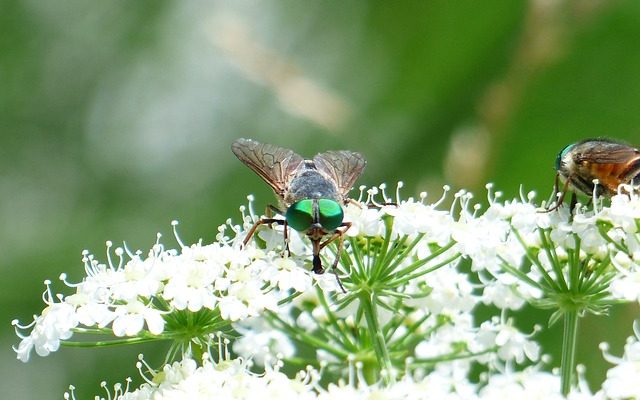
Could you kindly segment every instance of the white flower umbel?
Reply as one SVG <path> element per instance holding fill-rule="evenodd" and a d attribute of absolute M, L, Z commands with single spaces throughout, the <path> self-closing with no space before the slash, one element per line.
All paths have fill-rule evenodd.
<path fill-rule="evenodd" d="M 249 369 L 250 364 L 239 359 L 214 362 L 207 358 L 200 364 L 189 358 L 165 365 L 160 372 L 153 371 L 141 360 L 137 365 L 141 375 L 147 381 L 137 389 L 129 388 L 129 385 L 115 385 L 112 393 L 107 393 L 107 398 L 123 400 L 191 399 L 195 400 L 216 399 L 245 399 L 257 397 L 265 399 L 289 399 L 310 400 L 318 398 L 314 389 L 317 374 L 313 370 L 303 371 L 294 379 L 289 378 L 279 370 L 279 363 L 267 367 L 262 374 L 252 373 Z M 68 399 L 76 399 L 74 388 L 64 396 Z"/>
<path fill-rule="evenodd" d="M 592 394 L 589 390 L 583 376 L 579 377 L 579 383 L 566 397 L 561 392 L 561 381 L 558 375 L 542 371 L 535 367 L 530 367 L 522 371 L 508 371 L 491 375 L 485 385 L 480 391 L 479 399 L 484 400 L 511 400 L 515 399 L 548 400 L 605 400 L 600 394 Z"/>
<path fill-rule="evenodd" d="M 262 318 L 254 318 L 234 324 L 234 329 L 242 335 L 233 342 L 232 348 L 235 353 L 261 367 L 265 366 L 266 361 L 278 358 L 291 359 L 295 354 L 295 347 L 289 336 L 280 330 L 274 329 Z"/>
<path fill-rule="evenodd" d="M 498 297 L 495 293 L 517 294 L 536 307 L 553 310 L 551 324 L 562 319 L 565 329 L 561 370 L 562 392 L 568 395 L 575 373 L 575 342 L 577 335 L 579 317 L 587 313 L 604 314 L 610 306 L 617 303 L 616 297 L 628 300 L 636 300 L 640 287 L 635 281 L 637 269 L 635 265 L 634 250 L 640 248 L 637 233 L 638 222 L 634 219 L 638 216 L 635 196 L 621 195 L 613 197 L 611 207 L 606 207 L 597 199 L 594 208 L 576 207 L 571 213 L 565 206 L 549 212 L 533 205 L 534 194 L 523 195 L 511 201 L 498 202 L 499 194 L 492 195 L 489 185 L 489 208 L 482 214 L 469 211 L 469 206 L 463 207 L 461 219 L 472 223 L 454 233 L 463 254 L 471 258 L 474 269 L 478 269 L 485 288 L 484 302 L 516 310 L 517 302 Z M 480 238 L 484 231 L 490 236 L 480 244 L 474 244 L 473 238 Z"/>
<path fill-rule="evenodd" d="M 262 399 L 338 400 L 342 399 L 357 400 L 385 399 L 392 400 L 509 400 L 514 399 L 549 400 L 606 400 L 601 394 L 591 395 L 582 376 L 579 388 L 574 389 L 567 398 L 560 394 L 560 380 L 558 376 L 535 368 L 528 368 L 521 372 L 512 371 L 492 374 L 484 385 L 475 384 L 448 368 L 440 368 L 425 377 L 407 375 L 391 385 L 368 384 L 362 374 L 361 365 L 350 365 L 345 368 L 350 372 L 347 380 L 328 384 L 326 388 L 319 385 L 319 372 L 311 367 L 298 371 L 291 379 L 281 372 L 282 363 L 277 360 L 266 365 L 260 373 L 250 371 L 250 363 L 240 359 L 227 359 L 218 363 L 206 358 L 200 366 L 191 358 L 165 365 L 160 372 L 153 371 L 142 360 L 136 365 L 146 382 L 136 389 L 130 387 L 130 378 L 125 385 L 116 384 L 110 393 L 105 382 L 102 387 L 108 392 L 105 398 L 122 400 L 199 399 L 245 399 L 258 397 Z M 75 390 L 72 386 L 70 392 L 65 394 L 65 399 L 76 400 Z"/>
<path fill-rule="evenodd" d="M 55 294 L 49 282 L 44 296 L 45 308 L 29 325 L 13 322 L 21 342 L 15 349 L 19 359 L 26 362 L 33 350 L 44 356 L 64 346 L 86 347 L 168 340 L 172 345 L 161 373 L 152 373 L 147 384 L 133 390 L 118 387 L 120 399 L 201 398 L 244 398 L 258 394 L 263 398 L 380 399 L 412 399 L 569 398 L 574 400 L 591 398 L 588 390 L 577 390 L 575 342 L 579 317 L 588 312 L 602 314 L 613 304 L 639 300 L 640 249 L 639 206 L 634 196 L 613 197 L 611 208 L 596 200 L 596 208 L 578 207 L 572 214 L 564 207 L 548 212 L 535 204 L 532 193 L 505 202 L 489 186 L 487 207 L 473 203 L 473 196 L 465 191 L 444 195 L 430 204 L 425 193 L 406 199 L 387 197 L 385 185 L 361 191 L 361 197 L 343 206 L 350 229 L 339 228 L 331 243 L 319 249 L 324 275 L 312 274 L 313 247 L 305 234 L 288 229 L 284 221 L 258 227 L 251 238 L 246 236 L 260 217 L 249 207 L 241 207 L 242 224 L 222 224 L 213 243 L 183 244 L 177 236 L 175 250 L 158 242 L 146 253 L 108 246 L 106 263 L 85 252 L 83 258 L 86 276 L 75 284 L 60 275 L 68 293 Z M 560 375 L 542 373 L 540 346 L 534 341 L 542 323 L 530 333 L 519 332 L 514 321 L 525 302 L 553 311 L 551 323 L 563 318 L 565 329 Z M 611 370 L 610 382 L 629 374 L 634 346 L 630 345 L 625 360 Z M 242 358 L 232 361 L 221 351 L 211 356 L 212 334 Z M 283 371 L 302 371 L 294 378 L 285 377 Z M 265 366 L 257 376 L 251 367 Z M 71 341 L 73 335 L 83 335 L 82 341 Z M 100 341 L 91 342 L 91 335 L 100 335 Z"/>
<path fill-rule="evenodd" d="M 540 355 L 540 346 L 532 340 L 533 335 L 526 335 L 516 329 L 513 325 L 513 321 L 503 321 L 497 317 L 493 317 L 491 321 L 486 321 L 481 324 L 479 333 L 476 339 L 480 345 L 480 348 L 490 348 L 494 347 L 498 349 L 496 354 L 498 358 L 504 361 L 514 361 L 521 364 L 527 359 L 534 362 L 538 362 Z M 536 326 L 536 331 L 541 329 Z"/>
<path fill-rule="evenodd" d="M 317 289 L 296 298 L 288 314 L 268 312 L 264 316 L 277 329 L 285 332 L 297 342 L 315 351 L 316 357 L 296 359 L 297 363 L 322 367 L 322 371 L 344 376 L 346 363 L 358 363 L 368 383 L 381 381 L 392 384 L 403 365 L 409 371 L 424 371 L 435 365 L 449 363 L 459 376 L 466 376 L 473 362 L 498 361 L 500 345 L 509 344 L 509 352 L 502 359 L 520 363 L 536 357 L 538 350 L 532 350 L 527 339 L 518 342 L 515 327 L 513 337 L 488 344 L 478 341 L 479 329 L 471 315 L 476 306 L 481 303 L 478 286 L 472 283 L 472 277 L 458 270 L 461 252 L 453 236 L 467 221 L 453 219 L 451 212 L 437 209 L 446 199 L 447 187 L 444 196 L 433 204 L 426 204 L 426 194 L 421 194 L 418 200 L 411 198 L 403 201 L 397 193 L 394 200 L 386 196 L 385 186 L 368 190 L 367 204 L 352 202 L 345 207 L 345 219 L 357 228 L 346 232 L 345 244 L 336 272 L 347 291 Z M 336 247 L 329 246 L 321 255 L 326 266 L 337 256 Z M 463 202 L 457 194 L 455 202 Z"/>
<path fill-rule="evenodd" d="M 101 263 L 87 252 L 82 253 L 86 276 L 80 283 L 69 283 L 63 273 L 60 280 L 76 292 L 67 296 L 53 295 L 48 281 L 44 297 L 47 307 L 27 327 L 14 322 L 22 341 L 15 350 L 20 360 L 27 361 L 31 350 L 35 348 L 38 354 L 44 356 L 64 345 L 85 347 L 119 343 L 131 343 L 154 340 L 172 340 L 176 346 L 184 346 L 183 351 L 194 351 L 193 345 L 203 346 L 208 334 L 231 329 L 231 322 L 259 315 L 265 310 L 277 310 L 279 301 L 283 296 L 281 281 L 295 282 L 305 279 L 297 277 L 305 271 L 299 266 L 288 269 L 293 278 L 282 272 L 282 260 L 279 254 L 250 247 L 242 249 L 219 234 L 220 241 L 207 245 L 199 243 L 189 246 L 184 246 L 176 235 L 181 250 L 166 249 L 158 240 L 144 258 L 140 252 L 134 254 L 123 248 L 116 248 L 117 263 L 112 261 L 111 242 L 107 243 L 107 264 Z M 113 334 L 114 340 L 96 343 L 86 341 L 74 342 L 69 340 L 73 334 Z M 277 274 L 280 279 L 270 279 Z M 29 334 L 21 333 L 30 330 Z"/>

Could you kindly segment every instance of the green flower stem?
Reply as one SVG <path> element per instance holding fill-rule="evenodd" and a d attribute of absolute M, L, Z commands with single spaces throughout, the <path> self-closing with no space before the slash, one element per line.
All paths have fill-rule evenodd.
<path fill-rule="evenodd" d="M 278 306 L 282 306 L 282 305 L 291 303 L 292 301 L 293 300 L 298 297 L 303 293 L 301 292 L 294 292 L 294 293 L 286 297 L 279 301 L 278 302 Z"/>
<path fill-rule="evenodd" d="M 357 346 L 353 343 L 349 334 L 345 330 L 344 324 L 340 324 L 338 320 L 335 318 L 335 314 L 327 302 L 327 300 L 320 288 L 317 288 L 318 298 L 321 304 L 325 311 L 329 325 L 333 327 L 335 331 L 340 336 L 334 335 L 329 329 L 325 330 L 326 335 L 332 335 L 332 339 L 338 343 L 342 343 L 343 347 L 349 349 L 355 349 Z"/>
<path fill-rule="evenodd" d="M 406 257 L 407 254 L 411 254 L 413 250 L 417 245 L 423 238 L 426 234 L 417 234 L 413 241 L 405 247 L 399 245 L 395 246 L 397 247 L 398 255 L 402 250 L 402 256 L 396 256 L 392 258 L 389 258 L 387 265 L 382 272 L 383 275 L 387 275 L 395 271 L 400 264 Z M 406 235 L 397 243 L 404 243 L 407 239 Z"/>
<path fill-rule="evenodd" d="M 578 310 L 569 310 L 564 312 L 563 344 L 562 349 L 561 372 L 561 382 L 562 392 L 565 397 L 569 394 L 572 384 L 575 380 L 576 360 L 576 349 L 578 326 Z"/>
<path fill-rule="evenodd" d="M 570 285 L 565 281 L 565 277 L 563 273 L 563 264 L 559 262 L 559 259 L 551 240 L 549 236 L 551 232 L 548 230 L 540 230 L 539 233 L 543 249 L 547 255 L 548 259 L 555 274 L 555 279 L 551 278 L 546 272 L 545 268 L 540 266 L 540 272 L 544 272 L 549 279 L 556 283 L 559 291 L 564 292 L 568 291 Z M 576 244 L 577 254 L 579 257 L 579 242 Z M 577 235 L 574 235 L 574 239 L 578 241 Z"/>
<path fill-rule="evenodd" d="M 627 252 L 628 250 L 621 244 L 610 237 L 607 230 L 607 224 L 601 223 L 603 222 L 598 222 L 597 224 L 598 230 L 600 234 L 607 242 L 611 244 L 619 251 Z"/>
<path fill-rule="evenodd" d="M 380 371 L 380 375 L 386 386 L 395 382 L 394 373 L 385 338 L 379 324 L 375 306 L 375 295 L 362 290 L 359 296 L 360 304 L 366 319 L 367 323 Z"/>
<path fill-rule="evenodd" d="M 109 328 L 93 328 L 77 327 L 72 329 L 74 333 L 90 334 L 111 335 L 113 334 L 113 330 Z"/>
<path fill-rule="evenodd" d="M 419 259 L 415 261 L 411 264 L 401 269 L 395 271 L 395 275 L 405 275 L 411 273 L 430 262 L 438 256 L 442 254 L 447 250 L 453 246 L 451 245 L 447 245 L 427 257 Z M 444 261 L 439 263 L 434 266 L 430 267 L 427 272 L 422 272 L 422 274 L 425 274 L 439 268 L 444 265 L 451 262 L 452 259 L 459 257 L 460 253 L 455 253 L 455 255 Z"/>
<path fill-rule="evenodd" d="M 501 262 L 501 267 L 508 272 L 533 287 L 538 288 L 541 290 L 545 290 L 545 288 L 541 286 L 538 282 L 532 279 L 527 275 L 518 269 L 511 266 L 503 257 L 499 256 L 498 257 Z"/>
<path fill-rule="evenodd" d="M 348 357 L 349 353 L 329 345 L 326 339 L 319 338 L 287 323 L 283 319 L 279 318 L 277 314 L 268 310 L 267 314 L 277 326 L 297 339 L 308 344 L 313 347 L 322 349 L 335 356 L 342 359 L 346 359 Z"/>
<path fill-rule="evenodd" d="M 555 292 L 560 291 L 560 288 L 547 272 L 533 253 L 531 249 L 524 240 L 516 228 L 512 226 L 512 231 L 521 245 L 525 251 L 525 254 L 527 258 L 532 264 L 536 266 L 546 284 L 550 288 Z M 513 271 L 518 271 L 517 276 L 522 278 L 527 276 L 523 273 L 514 268 Z M 534 287 L 542 288 L 539 283 L 535 282 Z M 553 258 L 549 261 L 553 262 Z"/>
<path fill-rule="evenodd" d="M 377 260 L 385 260 L 389 247 L 391 239 L 391 235 L 393 224 L 393 218 L 386 216 L 388 217 L 384 217 L 385 229 L 385 233 L 382 245 L 379 253 L 377 256 Z"/>
<path fill-rule="evenodd" d="M 438 319 L 438 322 L 433 326 L 424 332 L 417 334 L 417 331 L 424 321 L 425 321 L 432 315 L 427 314 L 419 320 L 409 326 L 406 333 L 392 343 L 391 347 L 403 350 L 410 349 L 414 349 L 423 338 L 428 338 L 431 334 L 439 329 L 448 322 L 444 319 Z"/>
<path fill-rule="evenodd" d="M 461 256 L 458 252 L 451 257 L 429 268 L 424 271 L 420 271 L 419 273 L 411 274 L 409 269 L 402 270 L 397 273 L 397 276 L 403 277 L 394 281 L 389 285 L 399 286 L 407 283 L 414 279 L 432 272 L 442 267 L 450 264 Z"/>
<path fill-rule="evenodd" d="M 405 234 L 404 236 L 394 239 L 393 243 L 389 243 L 391 248 L 389 251 L 389 249 L 385 252 L 385 256 L 380 258 L 377 260 L 381 267 L 377 269 L 377 275 L 371 277 L 375 280 L 378 280 L 386 275 L 391 271 L 395 270 L 396 265 L 400 263 L 405 257 L 406 251 L 405 253 L 406 247 L 405 242 L 407 241 L 407 237 Z"/>
<path fill-rule="evenodd" d="M 423 367 L 426 365 L 435 365 L 442 362 L 471 358 L 476 357 L 487 354 L 496 352 L 500 348 L 497 346 L 496 346 L 477 352 L 470 352 L 454 353 L 428 359 L 414 359 L 409 366 L 412 367 Z"/>
<path fill-rule="evenodd" d="M 581 291 L 591 291 L 594 287 L 596 291 L 601 291 L 603 287 L 607 288 L 615 277 L 615 273 L 608 273 L 607 270 L 611 264 L 610 257 L 606 256 L 602 261 L 600 261 L 590 274 L 585 274 L 585 278 L 582 284 Z"/>
<path fill-rule="evenodd" d="M 201 362 L 203 354 L 207 351 L 207 346 L 205 345 L 200 345 L 195 343 L 191 343 L 191 348 L 190 346 L 191 351 L 191 355 L 193 359 L 199 361 L 197 362 Z"/>
<path fill-rule="evenodd" d="M 154 341 L 161 340 L 166 340 L 166 338 L 158 336 L 153 337 L 134 337 L 123 339 L 114 340 L 96 341 L 79 342 L 71 341 L 61 341 L 61 345 L 67 347 L 86 348 L 105 347 L 116 346 L 141 343 Z"/>

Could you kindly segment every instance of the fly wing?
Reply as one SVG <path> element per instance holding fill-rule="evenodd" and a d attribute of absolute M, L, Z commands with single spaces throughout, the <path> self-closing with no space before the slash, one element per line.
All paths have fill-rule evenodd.
<path fill-rule="evenodd" d="M 366 165 L 366 161 L 360 153 L 343 150 L 341 151 L 330 151 L 318 154 L 312 159 L 316 168 L 324 173 L 334 180 L 340 193 L 345 200 L 348 193 L 362 173 Z"/>
<path fill-rule="evenodd" d="M 576 149 L 576 153 L 575 160 L 578 162 L 585 162 L 597 164 L 625 164 L 637 157 L 640 156 L 640 150 L 625 144 L 614 142 L 603 142 L 591 147 L 584 152 L 580 151 L 580 149 Z"/>
<path fill-rule="evenodd" d="M 233 142 L 231 148 L 233 152 L 238 158 L 241 161 L 261 177 L 264 181 L 270 185 L 277 195 L 282 196 L 290 179 L 294 176 L 297 170 L 304 160 L 302 157 L 291 150 L 280 147 L 274 145 L 261 143 L 251 139 L 240 138 Z"/>

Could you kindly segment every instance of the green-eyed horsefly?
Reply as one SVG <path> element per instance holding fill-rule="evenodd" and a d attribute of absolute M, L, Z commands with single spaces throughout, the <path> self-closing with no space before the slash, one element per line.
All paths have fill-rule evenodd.
<path fill-rule="evenodd" d="M 269 208 L 282 217 L 274 218 L 262 218 L 255 223 L 244 240 L 245 246 L 260 225 L 276 223 L 284 226 L 285 246 L 287 246 L 287 226 L 306 235 L 311 240 L 313 255 L 312 264 L 314 273 L 321 274 L 325 271 L 320 258 L 320 250 L 338 238 L 337 255 L 332 267 L 334 273 L 343 248 L 343 236 L 352 224 L 343 221 L 344 215 L 342 207 L 349 202 L 348 193 L 362 173 L 366 165 L 366 161 L 360 153 L 344 150 L 319 153 L 311 159 L 305 159 L 291 150 L 273 145 L 261 143 L 251 139 L 239 138 L 232 145 L 232 151 L 240 160 L 262 178 L 274 191 L 279 201 L 278 208 L 270 204 Z"/>

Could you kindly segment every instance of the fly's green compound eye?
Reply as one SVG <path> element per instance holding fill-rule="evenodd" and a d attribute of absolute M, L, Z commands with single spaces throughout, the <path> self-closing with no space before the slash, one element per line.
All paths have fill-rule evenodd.
<path fill-rule="evenodd" d="M 567 153 L 572 150 L 575 145 L 576 144 L 571 144 L 566 146 L 562 149 L 562 150 L 558 155 L 556 159 L 556 170 L 560 170 L 561 166 L 562 160 Z"/>
<path fill-rule="evenodd" d="M 319 221 L 323 228 L 327 231 L 333 231 L 339 227 L 342 223 L 344 215 L 344 213 L 339 203 L 335 201 L 327 199 L 318 199 L 319 217 Z"/>
<path fill-rule="evenodd" d="M 309 199 L 305 199 L 294 203 L 287 209 L 285 217 L 288 225 L 297 231 L 303 232 L 309 229 L 313 223 L 313 200 Z"/>

